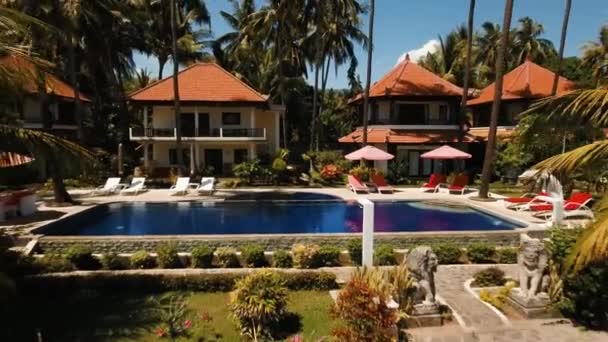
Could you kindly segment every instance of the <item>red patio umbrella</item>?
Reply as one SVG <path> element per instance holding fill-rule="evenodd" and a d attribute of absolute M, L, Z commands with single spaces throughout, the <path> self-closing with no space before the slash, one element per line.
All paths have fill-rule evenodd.
<path fill-rule="evenodd" d="M 471 154 L 466 153 L 450 146 L 445 145 L 438 148 L 423 154 L 420 157 L 424 159 L 446 160 L 463 159 L 468 159 L 472 157 Z"/>
<path fill-rule="evenodd" d="M 390 160 L 394 158 L 394 156 L 382 150 L 372 146 L 368 145 L 355 151 L 351 153 L 346 155 L 345 158 L 349 160 L 362 160 L 360 159 L 366 160 L 377 161 Z"/>

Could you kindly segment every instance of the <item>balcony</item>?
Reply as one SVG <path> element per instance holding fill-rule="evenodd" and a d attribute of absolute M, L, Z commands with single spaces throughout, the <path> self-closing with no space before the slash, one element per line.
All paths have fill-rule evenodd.
<path fill-rule="evenodd" d="M 182 134 L 182 140 L 187 141 L 266 141 L 266 128 L 212 128 L 214 129 L 185 130 Z M 177 132 L 177 128 L 138 128 L 130 128 L 130 139 L 134 141 L 150 140 L 153 141 L 171 141 L 176 140 Z"/>

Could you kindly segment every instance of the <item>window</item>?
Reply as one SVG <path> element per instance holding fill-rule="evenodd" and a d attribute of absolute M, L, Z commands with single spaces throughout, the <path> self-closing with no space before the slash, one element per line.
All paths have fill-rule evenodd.
<path fill-rule="evenodd" d="M 438 118 L 440 122 L 447 122 L 448 120 L 448 106 L 446 105 L 440 105 L 439 108 L 439 118 Z"/>
<path fill-rule="evenodd" d="M 397 104 L 397 124 L 408 125 L 420 125 L 425 124 L 425 117 L 429 107 L 425 104 L 405 103 L 403 104 Z"/>
<path fill-rule="evenodd" d="M 240 117 L 240 113 L 226 112 L 222 114 L 222 124 L 225 125 L 240 125 L 241 118 Z"/>
<path fill-rule="evenodd" d="M 248 160 L 248 150 L 246 149 L 235 149 L 234 152 L 234 159 L 233 157 L 234 164 L 239 164 Z"/>

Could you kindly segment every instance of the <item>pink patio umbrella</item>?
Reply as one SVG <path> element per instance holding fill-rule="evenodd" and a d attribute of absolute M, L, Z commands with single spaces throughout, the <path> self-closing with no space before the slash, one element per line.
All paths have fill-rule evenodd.
<path fill-rule="evenodd" d="M 438 148 L 423 154 L 420 157 L 424 159 L 447 160 L 464 159 L 468 159 L 472 157 L 471 154 L 466 153 L 450 146 L 445 145 Z"/>
<path fill-rule="evenodd" d="M 345 158 L 349 160 L 364 160 L 379 161 L 390 160 L 394 158 L 394 156 L 382 150 L 372 146 L 368 145 L 355 151 L 351 153 L 346 155 Z"/>

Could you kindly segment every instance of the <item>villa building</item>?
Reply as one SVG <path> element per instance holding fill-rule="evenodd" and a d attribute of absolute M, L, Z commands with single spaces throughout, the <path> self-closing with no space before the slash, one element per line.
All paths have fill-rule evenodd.
<path fill-rule="evenodd" d="M 406 164 L 409 176 L 426 176 L 440 168 L 439 162 L 419 159 L 421 154 L 445 144 L 457 144 L 461 139 L 465 142 L 472 142 L 471 137 L 465 134 L 462 138 L 458 115 L 463 90 L 413 62 L 407 57 L 371 87 L 369 97 L 370 106 L 368 128 L 368 144 L 375 146 L 396 156 L 394 161 Z M 362 143 L 363 128 L 359 127 L 354 131 L 338 140 L 342 143 Z M 360 94 L 349 101 L 362 117 L 363 114 L 363 96 Z M 386 171 L 388 162 L 376 162 L 374 167 Z"/>
<path fill-rule="evenodd" d="M 533 101 L 550 96 L 554 79 L 554 72 L 542 67 L 528 59 L 521 65 L 504 75 L 501 108 L 499 113 L 497 134 L 498 138 L 508 138 L 515 128 L 519 121 L 520 114 L 528 108 Z M 483 151 L 487 140 L 491 109 L 495 92 L 495 84 L 493 83 L 481 90 L 478 97 L 468 101 L 467 105 L 472 113 L 472 127 L 467 132 L 483 143 L 472 145 L 470 153 L 474 156 L 469 164 L 481 167 L 483 160 Z M 563 77 L 559 77 L 557 91 L 558 96 L 574 89 L 576 85 L 571 81 Z"/>
<path fill-rule="evenodd" d="M 187 166 L 193 157 L 192 164 L 199 168 L 213 169 L 217 173 L 229 173 L 234 165 L 263 154 L 274 154 L 279 147 L 279 133 L 280 117 L 283 111 L 282 107 L 270 104 L 267 96 L 261 94 L 215 63 L 196 63 L 179 72 L 180 118 L 176 121 L 173 107 L 174 95 L 172 77 L 165 78 L 130 94 L 131 103 L 141 108 L 143 113 L 143 127 L 131 127 L 130 132 L 130 140 L 143 144 L 144 166 L 147 168 L 176 166 L 177 162 L 176 145 L 178 124 L 181 130 L 183 158 Z"/>
<path fill-rule="evenodd" d="M 74 102 L 75 102 L 75 93 L 74 88 L 51 73 L 42 71 L 45 80 L 47 108 L 49 121 L 49 125 L 45 129 L 38 84 L 38 67 L 26 59 L 18 56 L 6 56 L 0 59 L 0 66 L 15 74 L 15 84 L 18 84 L 21 91 L 17 91 L 17 96 L 13 97 L 0 99 L 0 106 L 4 107 L 5 112 L 17 114 L 19 120 L 23 122 L 25 128 L 48 130 L 55 134 L 68 138 L 76 139 L 77 133 L 77 127 Z M 79 96 L 83 111 L 89 110 L 90 99 L 81 93 Z"/>

